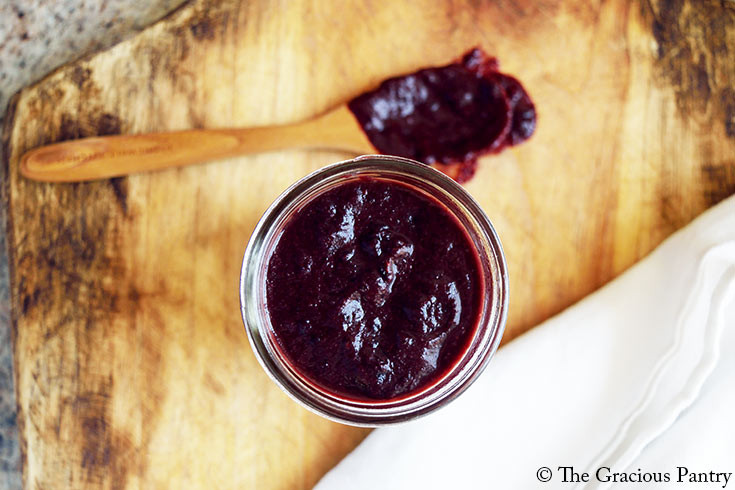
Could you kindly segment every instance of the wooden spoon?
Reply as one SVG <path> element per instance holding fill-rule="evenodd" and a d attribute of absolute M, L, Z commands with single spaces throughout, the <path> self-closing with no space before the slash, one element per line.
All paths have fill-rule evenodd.
<path fill-rule="evenodd" d="M 52 182 L 88 181 L 193 164 L 218 159 L 288 148 L 327 148 L 351 151 L 357 153 L 377 153 L 347 105 L 342 105 L 318 117 L 299 123 L 279 126 L 232 129 L 207 129 L 162 133 L 92 137 L 53 144 L 29 151 L 21 158 L 20 171 L 23 176 L 36 180 Z"/>

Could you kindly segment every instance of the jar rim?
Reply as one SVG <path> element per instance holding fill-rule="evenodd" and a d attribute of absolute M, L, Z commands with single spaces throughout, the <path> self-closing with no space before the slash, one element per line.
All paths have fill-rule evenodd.
<path fill-rule="evenodd" d="M 478 204 L 465 189 L 444 174 L 428 166 L 406 158 L 381 155 L 366 155 L 324 167 L 302 178 L 285 190 L 268 208 L 258 222 L 246 247 L 240 275 L 240 303 L 243 322 L 254 354 L 270 378 L 287 394 L 307 409 L 334 421 L 350 425 L 372 427 L 403 422 L 429 413 L 445 405 L 467 389 L 482 372 L 497 349 L 504 331 L 508 305 L 508 281 L 507 266 L 499 238 L 492 224 Z M 485 296 L 470 346 L 447 372 L 427 385 L 405 395 L 385 400 L 361 400 L 340 396 L 321 388 L 296 369 L 282 353 L 274 338 L 265 306 L 265 272 L 270 255 L 278 240 L 278 231 L 301 206 L 318 195 L 339 184 L 368 175 L 412 185 L 433 197 L 440 193 L 448 210 L 460 220 L 473 240 L 482 264 Z"/>

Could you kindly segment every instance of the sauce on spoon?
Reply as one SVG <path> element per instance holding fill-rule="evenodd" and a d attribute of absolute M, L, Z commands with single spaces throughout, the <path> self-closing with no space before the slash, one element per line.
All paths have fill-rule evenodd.
<path fill-rule="evenodd" d="M 411 74 L 386 80 L 376 89 L 354 98 L 347 104 L 373 145 L 382 153 L 411 158 L 437 167 L 460 182 L 466 181 L 474 175 L 478 157 L 484 154 L 498 152 L 506 147 L 521 143 L 532 135 L 536 126 L 536 110 L 531 98 L 518 80 L 499 71 L 498 61 L 476 48 L 467 53 L 457 62 L 441 67 L 426 68 Z"/>

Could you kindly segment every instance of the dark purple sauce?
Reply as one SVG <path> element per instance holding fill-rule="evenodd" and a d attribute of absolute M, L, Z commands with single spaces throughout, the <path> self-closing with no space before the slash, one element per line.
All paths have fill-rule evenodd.
<path fill-rule="evenodd" d="M 438 378 L 456 363 L 466 349 L 477 326 L 484 287 L 477 252 L 459 222 L 439 203 L 401 183 L 365 178 L 338 186 L 316 197 L 289 219 L 269 261 L 267 273 L 267 307 L 277 343 L 294 367 L 314 382 L 339 395 L 360 399 L 387 400 L 419 390 Z"/>
<path fill-rule="evenodd" d="M 356 97 L 348 105 L 362 127 L 371 143 L 382 153 L 412 158 L 428 164 L 435 164 L 458 181 L 466 181 L 474 174 L 479 155 L 498 152 L 506 147 L 523 142 L 533 134 L 536 124 L 536 111 L 530 97 L 518 80 L 498 71 L 498 61 L 478 49 L 473 49 L 462 57 L 460 61 L 446 66 L 424 69 L 412 74 L 386 80 L 375 90 Z"/>

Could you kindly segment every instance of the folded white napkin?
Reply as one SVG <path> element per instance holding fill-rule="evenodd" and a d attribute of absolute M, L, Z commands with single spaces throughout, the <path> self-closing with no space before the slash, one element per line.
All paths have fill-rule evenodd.
<path fill-rule="evenodd" d="M 735 489 L 735 261 L 735 195 L 711 209 L 663 243 L 645 259 L 605 287 L 501 349 L 477 382 L 455 402 L 427 417 L 401 425 L 378 429 L 319 482 L 317 489 L 497 488 L 501 489 L 564 488 L 724 488 L 727 473 L 728 487 Z M 580 479 L 575 483 L 572 472 L 560 467 L 572 467 Z"/>

